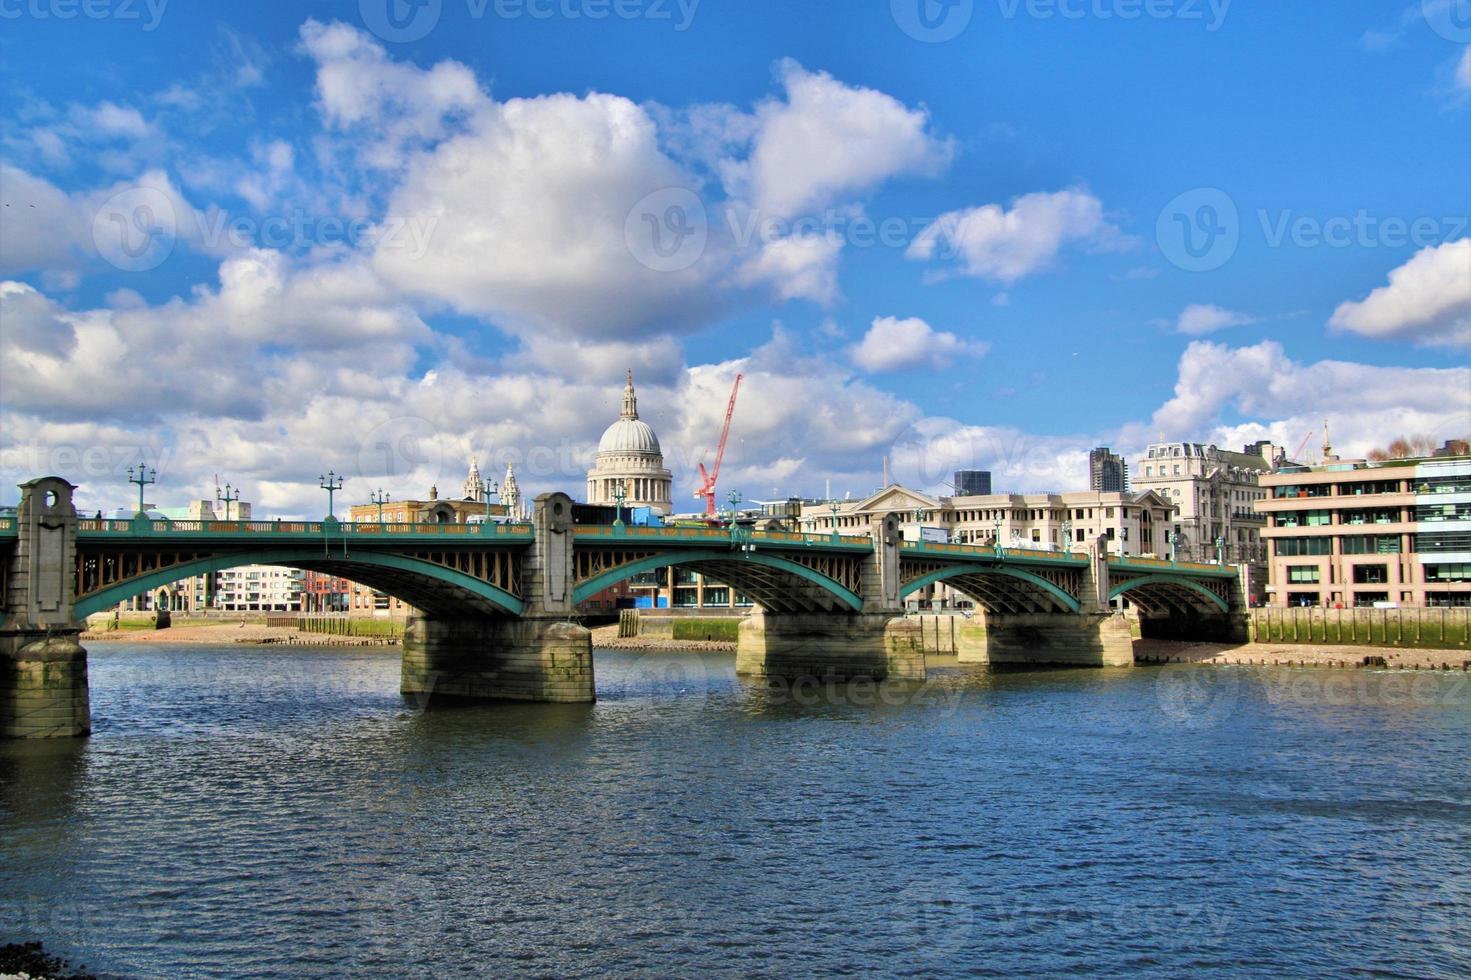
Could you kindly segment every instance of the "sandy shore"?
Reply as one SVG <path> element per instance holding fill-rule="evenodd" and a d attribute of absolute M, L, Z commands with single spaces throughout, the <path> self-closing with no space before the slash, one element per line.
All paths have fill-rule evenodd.
<path fill-rule="evenodd" d="M 272 644 L 326 646 L 374 646 L 397 645 L 397 640 L 384 637 L 359 637 L 301 632 L 293 628 L 224 622 L 219 624 L 178 626 L 162 630 L 90 630 L 82 634 L 82 642 L 219 645 L 263 645 Z"/>
<path fill-rule="evenodd" d="M 1232 665 L 1291 665 L 1321 667 L 1362 667 L 1366 658 L 1383 658 L 1385 667 L 1404 669 L 1437 669 L 1462 670 L 1471 660 L 1471 651 L 1301 644 L 1243 644 L 1195 643 L 1141 639 L 1134 642 L 1135 659 L 1140 663 L 1173 662 Z"/>

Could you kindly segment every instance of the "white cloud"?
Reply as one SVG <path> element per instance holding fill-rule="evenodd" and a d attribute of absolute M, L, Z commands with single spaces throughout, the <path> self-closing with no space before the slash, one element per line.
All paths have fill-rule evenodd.
<path fill-rule="evenodd" d="M 1447 438 L 1462 433 L 1471 421 L 1471 369 L 1382 367 L 1339 361 L 1302 363 L 1291 360 L 1280 344 L 1269 341 L 1240 349 L 1201 340 L 1191 343 L 1180 359 L 1174 398 L 1156 412 L 1148 432 L 1164 431 L 1170 439 L 1194 439 L 1204 433 L 1238 426 L 1243 418 L 1270 425 L 1280 423 L 1299 436 L 1329 417 L 1338 442 L 1351 451 L 1363 451 L 1403 431 L 1441 433 Z"/>
<path fill-rule="evenodd" d="M 933 174 L 948 164 L 953 151 L 951 144 L 930 135 L 928 112 L 909 108 L 883 92 L 844 84 L 825 72 L 809 72 L 792 60 L 781 62 L 778 72 L 786 93 L 786 101 L 770 100 L 758 106 L 749 161 L 728 160 L 724 169 L 727 186 L 766 216 L 788 217 L 823 207 L 842 196 L 866 191 L 894 176 L 905 173 Z"/>
<path fill-rule="evenodd" d="M 378 270 L 402 289 L 447 303 L 460 311 L 497 319 L 519 333 L 546 331 L 561 336 L 608 338 L 687 331 L 705 323 L 721 300 L 707 288 L 712 266 L 720 260 L 714 248 L 684 271 L 664 272 L 640 264 L 624 237 L 629 215 L 641 200 L 662 188 L 690 186 L 690 177 L 660 150 L 657 129 L 644 109 L 618 96 L 591 94 L 585 97 L 562 95 L 512 100 L 477 114 L 467 132 L 444 141 L 431 152 L 411 157 L 403 182 L 390 197 L 386 210 L 390 216 L 433 224 L 434 231 L 423 254 L 381 249 L 374 255 Z"/>
<path fill-rule="evenodd" d="M 1331 326 L 1380 339 L 1405 339 L 1433 345 L 1458 345 L 1471 343 L 1471 238 L 1423 249 L 1402 266 L 1390 272 L 1388 285 L 1376 289 L 1362 301 L 1347 301 L 1337 308 L 1330 321 Z"/>
<path fill-rule="evenodd" d="M 1053 193 L 1032 193 L 1014 200 L 1010 210 L 994 204 L 943 214 L 917 237 L 907 252 L 910 259 L 927 260 L 956 258 L 963 274 L 1009 285 L 1052 266 L 1065 245 L 1082 244 L 1101 249 L 1120 248 L 1127 244 L 1118 228 L 1106 219 L 1101 201 L 1083 189 L 1076 188 Z"/>
<path fill-rule="evenodd" d="M 340 22 L 325 24 L 309 19 L 300 30 L 303 46 L 317 64 L 316 88 L 319 107 L 328 125 L 340 130 L 354 130 L 368 136 L 368 145 L 357 159 L 369 167 L 392 169 L 401 163 L 405 144 L 437 140 L 447 133 L 451 122 L 485 106 L 489 101 L 480 88 L 470 68 L 449 59 L 425 69 L 391 60 L 382 47 L 363 32 Z"/>
<path fill-rule="evenodd" d="M 70 112 L 71 120 L 80 131 L 83 139 L 100 137 L 105 139 L 114 138 L 137 140 L 146 138 L 154 134 L 153 128 L 136 109 L 118 106 L 108 100 L 92 107 L 72 106 Z"/>
<path fill-rule="evenodd" d="M 855 364 L 871 374 L 925 367 L 939 371 L 952 366 L 959 360 L 983 357 L 989 348 L 987 343 L 964 341 L 951 332 L 936 331 L 924 320 L 917 318 L 880 317 L 875 319 L 862 340 L 849 351 Z"/>
<path fill-rule="evenodd" d="M 746 259 L 736 272 L 736 281 L 746 286 L 768 285 L 781 301 L 802 298 L 829 306 L 838 299 L 837 262 L 842 249 L 840 244 L 824 237 L 807 236 L 776 239 L 762 244 L 757 252 Z"/>
<path fill-rule="evenodd" d="M 1182 311 L 1175 325 L 1176 332 L 1189 336 L 1201 336 L 1226 328 L 1251 324 L 1257 322 L 1256 318 L 1246 314 L 1231 311 L 1215 305 L 1201 304 L 1193 304 Z"/>
<path fill-rule="evenodd" d="M 79 261 L 85 243 L 90 244 L 91 216 L 83 205 L 46 180 L 0 161 L 0 199 L 4 203 L 5 221 L 0 228 L 0 275 L 16 275 L 44 267 L 69 267 Z"/>

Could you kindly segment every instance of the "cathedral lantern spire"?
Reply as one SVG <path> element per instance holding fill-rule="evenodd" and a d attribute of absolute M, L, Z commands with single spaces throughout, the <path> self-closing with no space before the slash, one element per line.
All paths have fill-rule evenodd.
<path fill-rule="evenodd" d="M 623 398 L 621 418 L 637 420 L 638 416 L 636 394 L 631 369 L 627 372 L 627 378 Z"/>

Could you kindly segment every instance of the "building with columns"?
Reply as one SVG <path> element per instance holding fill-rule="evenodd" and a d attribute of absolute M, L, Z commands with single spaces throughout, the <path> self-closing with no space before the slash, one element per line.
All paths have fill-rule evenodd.
<path fill-rule="evenodd" d="M 1181 442 L 1152 444 L 1131 469 L 1134 488 L 1153 490 L 1177 507 L 1172 533 L 1180 534 L 1177 555 L 1181 560 L 1215 562 L 1219 541 L 1228 562 L 1266 565 L 1266 546 L 1262 537 L 1267 519 L 1255 509 L 1257 502 L 1267 498 L 1260 481 L 1282 464 L 1283 450 L 1265 441 L 1235 452 L 1208 445 Z"/>
<path fill-rule="evenodd" d="M 639 418 L 635 388 L 630 370 L 627 377 L 620 416 L 606 430 L 600 440 L 594 466 L 587 474 L 587 503 L 612 506 L 618 503 L 618 490 L 622 487 L 624 507 L 648 507 L 656 514 L 667 515 L 672 511 L 672 474 L 665 466 L 661 446 L 653 429 Z"/>

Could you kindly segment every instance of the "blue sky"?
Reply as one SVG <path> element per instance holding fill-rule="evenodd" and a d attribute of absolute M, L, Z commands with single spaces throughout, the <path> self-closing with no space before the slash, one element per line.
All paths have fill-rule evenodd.
<path fill-rule="evenodd" d="M 11 484 L 47 468 L 74 478 L 88 507 L 120 504 L 127 456 L 156 459 L 180 500 L 210 496 L 218 472 L 275 512 L 311 513 L 318 470 L 333 466 L 368 490 L 387 483 L 399 496 L 458 485 L 466 456 L 515 461 L 532 489 L 573 488 L 631 366 L 682 485 L 713 440 L 733 374 L 747 374 L 726 481 L 754 495 L 872 490 L 885 454 L 905 481 L 936 489 L 954 466 L 993 468 L 1008 489 L 1071 489 L 1086 479 L 1085 451 L 1101 441 L 1134 453 L 1157 436 L 1228 443 L 1269 436 L 1294 445 L 1326 416 L 1342 449 L 1361 452 L 1402 433 L 1464 438 L 1471 429 L 1471 48 L 1468 0 L 1319 4 L 1176 0 L 775 2 L 374 0 L 319 5 L 5 0 L 0 5 L 5 225 L 0 231 L 0 474 Z M 663 268 L 637 239 L 676 206 L 709 224 L 703 247 Z M 122 234 L 155 236 L 153 253 L 119 252 Z M 1188 226 L 1202 249 L 1215 229 L 1217 250 L 1192 260 L 1181 235 Z"/>

